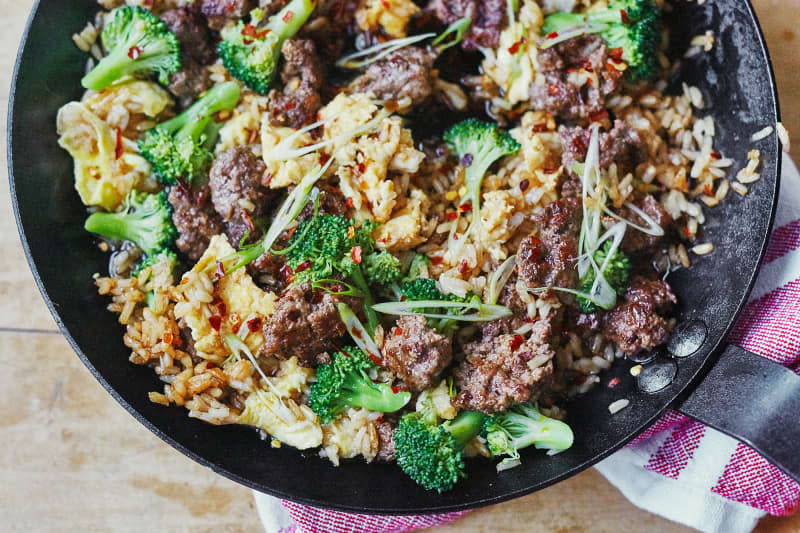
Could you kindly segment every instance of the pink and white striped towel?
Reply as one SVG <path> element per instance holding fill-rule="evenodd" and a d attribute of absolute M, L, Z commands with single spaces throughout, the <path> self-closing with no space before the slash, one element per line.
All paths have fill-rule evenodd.
<path fill-rule="evenodd" d="M 596 468 L 633 503 L 643 509 L 708 533 L 748 533 L 764 514 L 784 515 L 793 513 L 800 505 L 800 486 L 770 464 L 750 448 L 714 430 L 675 412 L 670 411 L 630 445 L 598 464 Z M 800 372 L 800 175 L 789 157 L 784 157 L 780 199 L 775 225 L 759 277 L 750 299 L 730 338 L 731 342 Z M 422 516 L 373 516 L 341 513 L 300 505 L 255 492 L 257 508 L 267 533 L 401 533 L 442 524 L 458 519 L 465 513 Z"/>

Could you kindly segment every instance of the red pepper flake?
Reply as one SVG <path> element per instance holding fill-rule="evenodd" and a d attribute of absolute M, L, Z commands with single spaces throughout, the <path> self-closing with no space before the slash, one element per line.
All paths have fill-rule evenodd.
<path fill-rule="evenodd" d="M 608 55 L 613 59 L 618 60 L 616 61 L 621 61 L 623 57 L 623 49 L 620 47 L 616 48 L 613 48 L 608 51 Z"/>
<path fill-rule="evenodd" d="M 683 231 L 684 233 L 687 237 L 691 237 L 691 234 L 688 228 L 689 227 L 684 227 Z"/>
<path fill-rule="evenodd" d="M 173 333 L 170 331 L 168 331 L 164 333 L 163 338 L 163 342 L 168 345 L 172 345 L 174 339 L 173 338 Z"/>
<path fill-rule="evenodd" d="M 282 18 L 282 19 L 285 23 L 289 23 L 292 19 L 294 15 L 294 13 L 290 10 L 285 13 L 285 14 Z"/>
<path fill-rule="evenodd" d="M 525 192 L 529 187 L 530 183 L 528 179 L 525 179 L 520 182 L 519 187 L 522 192 Z"/>
<path fill-rule="evenodd" d="M 250 232 L 254 231 L 255 227 L 253 222 L 249 214 L 245 211 L 242 212 L 242 217 L 244 220 Z"/>
<path fill-rule="evenodd" d="M 297 273 L 299 273 L 308 269 L 313 266 L 313 262 L 307 260 L 298 265 L 295 271 Z"/>
<path fill-rule="evenodd" d="M 383 360 L 380 357 L 370 352 L 368 354 L 371 361 L 376 365 L 381 367 L 384 366 Z"/>
<path fill-rule="evenodd" d="M 297 102 L 293 99 L 289 99 L 287 103 L 285 104 L 284 109 L 287 110 L 292 110 L 296 108 L 297 104 Z"/>
<path fill-rule="evenodd" d="M 272 31 L 269 28 L 257 33 L 255 36 L 258 39 L 263 39 L 268 34 Z"/>
<path fill-rule="evenodd" d="M 632 22 L 631 21 L 627 12 L 625 9 L 621 9 L 620 12 L 621 18 L 621 22 L 622 20 L 623 24 L 628 25 Z"/>
<path fill-rule="evenodd" d="M 613 388 L 617 385 L 619 384 L 620 380 L 618 377 L 615 377 L 611 379 L 608 384 L 608 388 Z"/>
<path fill-rule="evenodd" d="M 227 315 L 227 307 L 225 303 L 224 302 L 220 302 L 217 306 L 218 311 L 219 315 L 223 317 Z"/>
<path fill-rule="evenodd" d="M 211 302 L 209 303 L 214 306 L 215 306 L 224 300 L 217 294 L 215 295 L 214 295 Z"/>
<path fill-rule="evenodd" d="M 463 203 L 465 204 L 462 204 L 458 207 L 459 211 L 463 212 L 465 213 L 470 212 L 474 209 L 472 205 L 468 203 Z"/>
<path fill-rule="evenodd" d="M 403 334 L 403 332 L 402 328 L 398 327 L 395 327 L 393 333 L 395 336 L 399 336 Z"/>
<path fill-rule="evenodd" d="M 257 34 L 257 30 L 256 27 L 250 24 L 245 24 L 241 32 L 242 36 L 248 37 L 255 38 Z"/>
<path fill-rule="evenodd" d="M 260 317 L 256 317 L 251 319 L 246 322 L 248 329 L 251 332 L 255 332 L 261 329 L 262 325 L 262 320 Z"/>
<path fill-rule="evenodd" d="M 721 159 L 722 156 L 720 152 L 716 151 L 712 152 L 711 151 L 710 155 L 713 159 L 717 160 Z"/>
<path fill-rule="evenodd" d="M 294 226 L 288 230 L 285 238 L 288 240 L 291 238 L 296 231 L 298 227 L 299 226 Z"/>
<path fill-rule="evenodd" d="M 584 69 L 588 72 L 593 72 L 593 67 L 591 62 L 587 59 L 586 61 L 585 59 L 582 65 Z"/>
<path fill-rule="evenodd" d="M 118 160 L 121 158 L 124 153 L 124 149 L 123 140 L 122 130 L 118 127 L 116 130 L 116 138 L 115 155 L 115 159 Z"/>
<path fill-rule="evenodd" d="M 353 261 L 357 264 L 361 264 L 362 260 L 362 248 L 359 246 L 354 246 L 351 252 L 351 257 Z"/>
<path fill-rule="evenodd" d="M 215 274 L 215 278 L 218 280 L 224 277 L 225 275 L 225 271 L 224 266 L 222 262 L 216 259 L 215 263 L 216 267 Z"/>
<path fill-rule="evenodd" d="M 431 258 L 431 263 L 434 265 L 441 265 L 443 262 L 443 257 L 441 256 L 435 256 Z"/>
<path fill-rule="evenodd" d="M 518 53 L 521 45 L 521 41 L 517 41 L 508 48 L 508 50 L 509 54 L 513 55 Z"/>
<path fill-rule="evenodd" d="M 139 58 L 142 54 L 143 52 L 141 48 L 137 46 L 134 46 L 129 49 L 128 54 L 127 54 L 130 59 L 135 60 Z"/>
<path fill-rule="evenodd" d="M 589 114 L 589 118 L 591 122 L 599 122 L 608 118 L 609 118 L 609 114 L 607 110 L 604 109 L 599 111 L 595 112 Z"/>
<path fill-rule="evenodd" d="M 393 113 L 399 109 L 399 105 L 398 102 L 394 99 L 390 99 L 384 102 L 384 108 L 391 113 Z"/>
<path fill-rule="evenodd" d="M 347 232 L 348 239 L 353 239 L 355 235 L 355 230 L 353 226 L 349 226 L 348 229 L 348 234 Z"/>
<path fill-rule="evenodd" d="M 284 264 L 280 269 L 280 273 L 287 282 L 292 278 L 294 278 L 294 273 L 292 269 L 288 264 Z"/>
<path fill-rule="evenodd" d="M 576 69 L 574 67 L 571 67 L 567 68 L 567 73 L 574 73 Z"/>
<path fill-rule="evenodd" d="M 524 342 L 524 338 L 520 335 L 515 335 L 512 340 L 511 342 L 511 346 L 510 347 L 512 352 L 516 352 Z"/>
<path fill-rule="evenodd" d="M 154 6 L 155 0 L 143 0 L 142 2 L 142 6 L 147 8 L 151 8 Z"/>
<path fill-rule="evenodd" d="M 396 394 L 403 391 L 404 390 L 399 387 L 395 386 L 391 386 L 392 391 Z"/>
<path fill-rule="evenodd" d="M 250 133 L 248 140 L 248 144 L 254 144 L 257 138 L 258 134 L 258 130 L 254 129 Z"/>
<path fill-rule="evenodd" d="M 546 123 L 539 123 L 541 124 L 537 124 L 533 125 L 532 130 L 535 133 L 539 133 L 547 131 L 547 127 Z"/>
<path fill-rule="evenodd" d="M 469 266 L 466 260 L 464 259 L 463 259 L 460 264 L 458 268 L 460 274 L 465 275 L 469 270 Z"/>
<path fill-rule="evenodd" d="M 351 333 L 352 336 L 358 339 L 361 339 L 362 337 L 361 331 L 357 329 L 353 329 L 353 330 Z"/>
<path fill-rule="evenodd" d="M 401 301 L 406 301 L 406 297 L 405 296 L 401 296 L 400 301 L 403 302 Z"/>
<path fill-rule="evenodd" d="M 221 317 L 216 315 L 214 316 L 209 317 L 209 323 L 214 330 L 219 331 L 220 331 L 221 325 Z"/>
<path fill-rule="evenodd" d="M 381 416 L 380 416 L 375 420 L 378 422 L 383 422 L 384 420 L 385 419 Z"/>
<path fill-rule="evenodd" d="M 345 202 L 346 205 L 348 209 L 353 209 L 354 207 L 354 202 L 352 198 L 348 197 Z"/>
<path fill-rule="evenodd" d="M 320 164 L 324 165 L 325 164 L 330 160 L 331 156 L 325 153 L 320 153 L 319 158 Z M 341 194 L 341 191 L 334 187 L 331 187 L 331 189 L 338 193 L 336 194 Z"/>
<path fill-rule="evenodd" d="M 550 95 L 555 96 L 559 93 L 559 88 L 555 85 L 550 85 L 549 90 Z"/>
<path fill-rule="evenodd" d="M 559 36 L 558 32 L 552 32 L 547 34 L 546 39 L 554 39 L 558 37 Z"/>
<path fill-rule="evenodd" d="M 528 257 L 535 261 L 541 259 L 543 250 L 541 248 L 541 241 L 536 237 L 531 237 L 529 240 L 530 252 L 526 254 L 526 261 Z"/>
<path fill-rule="evenodd" d="M 254 40 L 246 37 L 243 39 L 243 43 L 246 45 L 250 45 L 254 43 Z M 253 48 L 251 52 L 251 53 L 255 52 L 255 48 Z"/>
<path fill-rule="evenodd" d="M 384 8 L 385 9 L 390 10 L 391 7 L 390 3 L 386 0 L 381 0 L 381 4 Z"/>
<path fill-rule="evenodd" d="M 711 196 L 713 191 L 710 184 L 705 184 L 704 188 L 704 192 L 708 195 Z"/>
<path fill-rule="evenodd" d="M 359 174 L 363 174 L 365 172 L 366 168 L 366 166 L 364 162 L 359 162 L 357 165 L 357 169 Z"/>
<path fill-rule="evenodd" d="M 447 212 L 449 213 L 445 213 L 445 217 L 449 220 L 454 220 L 458 218 L 458 214 L 455 212 Z"/>

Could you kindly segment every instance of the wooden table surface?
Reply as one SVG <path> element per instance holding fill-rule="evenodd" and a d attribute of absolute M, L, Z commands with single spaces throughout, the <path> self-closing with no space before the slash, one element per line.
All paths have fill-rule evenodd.
<path fill-rule="evenodd" d="M 98 384 L 62 338 L 37 291 L 24 258 L 10 206 L 4 151 L 0 165 L 0 200 L 4 207 L 0 213 L 0 369 L 0 444 L 0 529 L 11 531 L 260 531 L 251 491 L 191 461 L 162 442 L 127 414 Z M 434 529 L 435 533 L 633 531 L 671 533 L 690 530 L 634 507 L 598 473 L 591 469 L 567 481 L 527 497 L 474 512 L 454 524 Z M 784 122 L 791 131 L 800 127 L 800 57 L 794 53 L 800 40 L 800 2 L 796 0 L 754 0 L 772 53 L 781 95 Z M 11 74 L 18 43 L 33 0 L 0 0 L 0 124 L 4 124 Z M 792 517 L 763 519 L 757 532 L 800 532 L 800 514 Z M 5 128 L 0 127 L 0 145 L 5 146 Z M 799 141 L 793 155 L 800 155 Z"/>

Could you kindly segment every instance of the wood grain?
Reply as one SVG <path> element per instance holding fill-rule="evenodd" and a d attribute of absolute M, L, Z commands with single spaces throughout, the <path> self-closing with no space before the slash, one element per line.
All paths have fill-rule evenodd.
<path fill-rule="evenodd" d="M 250 491 L 199 466 L 160 441 L 125 412 L 93 379 L 58 332 L 32 281 L 17 234 L 9 203 L 4 152 L 0 164 L 0 196 L 5 207 L 0 214 L 0 356 L 2 400 L 0 404 L 0 514 L 4 531 L 260 531 Z M 637 509 L 592 469 L 558 485 L 515 501 L 475 511 L 457 523 L 429 530 L 433 533 L 584 532 L 646 531 L 664 533 L 687 531 L 684 527 Z M 795 54 L 800 38 L 800 5 L 797 0 L 756 0 L 756 7 L 769 42 L 782 99 L 783 121 L 790 130 L 800 125 L 800 58 Z M 13 59 L 33 0 L 0 0 L 0 107 L 4 124 Z M 763 519 L 758 532 L 800 533 L 800 516 Z M 0 145 L 5 146 L 5 129 L 0 127 Z"/>

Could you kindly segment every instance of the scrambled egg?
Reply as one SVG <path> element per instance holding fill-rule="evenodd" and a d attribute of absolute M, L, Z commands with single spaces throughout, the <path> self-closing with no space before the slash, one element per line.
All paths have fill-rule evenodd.
<path fill-rule="evenodd" d="M 302 450 L 321 446 L 323 439 L 322 429 L 315 415 L 308 406 L 296 403 L 293 399 L 282 398 L 270 391 L 259 390 L 250 394 L 245 401 L 245 408 L 237 421 L 237 423 L 258 427 L 271 436 L 281 442 Z"/>
<path fill-rule="evenodd" d="M 512 193 L 507 190 L 489 191 L 483 195 L 481 210 L 481 232 L 480 239 L 485 249 L 495 261 L 501 261 L 507 258 L 507 252 L 503 245 L 512 235 L 514 228 L 510 227 L 510 218 L 515 209 L 514 199 L 516 193 Z"/>
<path fill-rule="evenodd" d="M 229 352 L 222 339 L 228 333 L 237 333 L 243 321 L 256 317 L 264 320 L 272 314 L 276 295 L 259 289 L 245 270 L 241 268 L 222 277 L 216 284 L 216 293 L 225 306 L 225 312 L 218 332 L 212 326 L 208 316 L 219 314 L 219 306 L 215 306 L 210 302 L 205 302 L 200 306 L 191 306 L 187 308 L 177 305 L 175 312 L 177 318 L 182 318 L 190 328 L 195 342 L 195 349 L 200 353 L 226 356 Z M 208 248 L 192 269 L 192 272 L 201 273 L 209 266 L 214 269 L 216 260 L 232 255 L 235 251 L 230 245 L 224 235 L 216 235 L 211 240 Z M 244 341 L 254 354 L 265 341 L 260 329 L 248 334 Z"/>
<path fill-rule="evenodd" d="M 415 149 L 410 130 L 402 126 L 402 120 L 395 116 L 388 116 L 379 121 L 374 133 L 348 138 L 347 134 L 373 119 L 379 108 L 366 96 L 359 94 L 351 96 L 340 94 L 320 112 L 322 119 L 327 120 L 324 135 L 325 140 L 344 135 L 344 139 L 333 145 L 332 155 L 340 165 L 337 172 L 340 181 L 339 186 L 345 196 L 351 199 L 357 212 L 357 218 L 372 218 L 380 222 L 386 222 L 390 218 L 398 197 L 405 193 L 391 177 L 389 173 L 416 173 L 425 154 Z"/>
<path fill-rule="evenodd" d="M 425 222 L 425 215 L 430 203 L 429 199 L 420 189 L 412 188 L 409 192 L 409 196 L 405 205 L 394 212 L 389 220 L 377 228 L 374 235 L 378 247 L 394 252 L 408 250 L 424 242 L 425 238 L 422 234 L 423 226 Z"/>
<path fill-rule="evenodd" d="M 312 152 L 301 157 L 279 162 L 270 162 L 265 160 L 267 167 L 267 173 L 272 175 L 269 181 L 269 188 L 281 188 L 290 186 L 298 183 L 320 163 L 319 152 Z M 294 133 L 294 129 L 288 127 L 272 126 L 267 116 L 265 116 L 261 126 L 261 138 L 263 154 L 267 155 L 285 138 Z M 308 133 L 297 137 L 291 147 L 296 148 L 312 144 L 312 140 Z"/>
<path fill-rule="evenodd" d="M 356 12 L 356 20 L 361 30 L 366 31 L 373 31 L 382 29 L 388 35 L 394 38 L 405 37 L 407 25 L 410 19 L 421 10 L 412 0 L 362 0 Z"/>
<path fill-rule="evenodd" d="M 498 48 L 483 50 L 485 58 L 482 64 L 484 70 L 487 74 L 505 93 L 507 102 L 512 106 L 518 103 L 529 100 L 529 88 L 536 78 L 537 56 L 537 49 L 535 43 L 543 23 L 543 16 L 539 5 L 533 0 L 523 0 L 517 19 L 502 31 Z"/>
<path fill-rule="evenodd" d="M 155 119 L 173 105 L 173 101 L 168 92 L 160 86 L 153 82 L 138 80 L 130 80 L 115 84 L 101 91 L 94 93 L 90 93 L 83 103 L 87 108 L 113 128 L 119 127 L 129 137 L 133 138 L 137 136 L 140 130 L 148 129 L 156 124 L 148 119 Z M 145 121 L 151 123 L 139 127 Z"/>
<path fill-rule="evenodd" d="M 118 145 L 116 132 L 82 103 L 70 102 L 60 109 L 57 118 L 57 130 L 60 136 L 59 145 L 70 153 L 74 160 L 75 186 L 83 203 L 88 206 L 99 206 L 109 211 L 114 211 L 121 205 L 130 191 L 135 188 L 141 191 L 155 192 L 159 186 L 152 176 L 149 163 L 137 153 L 136 142 L 120 136 Z"/>

